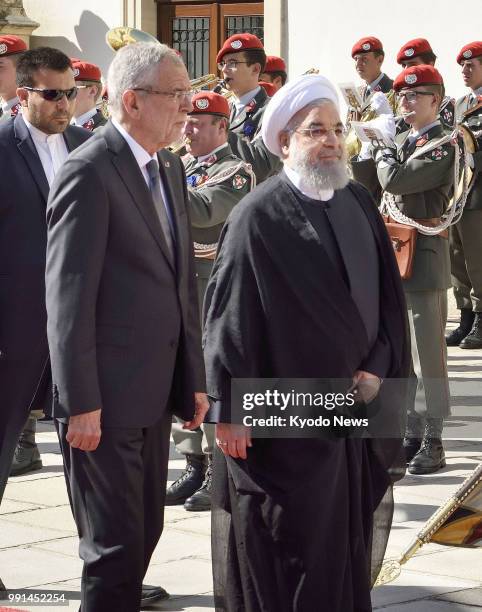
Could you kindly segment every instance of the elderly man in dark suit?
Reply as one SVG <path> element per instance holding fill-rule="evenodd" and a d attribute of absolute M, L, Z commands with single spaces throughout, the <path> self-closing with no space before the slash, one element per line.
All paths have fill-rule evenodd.
<path fill-rule="evenodd" d="M 83 561 L 81 608 L 88 612 L 115 610 L 138 612 L 142 600 L 167 597 L 163 588 L 142 591 L 142 581 L 162 530 L 171 420 L 173 414 L 186 421 L 187 429 L 199 427 L 207 409 L 192 242 L 187 205 L 186 181 L 181 159 L 162 148 L 179 138 L 192 105 L 189 77 L 182 61 L 169 47 L 155 43 L 138 43 L 119 50 L 110 67 L 107 82 L 112 119 L 66 162 L 54 184 L 48 204 L 47 292 L 48 334 L 54 386 L 53 412 L 59 436 L 73 511 L 80 538 L 80 555 Z"/>
<path fill-rule="evenodd" d="M 17 94 L 20 100 L 22 113 L 0 125 L 0 165 L 2 176 L 0 183 L 0 402 L 1 409 L 0 428 L 0 502 L 7 481 L 17 440 L 31 410 L 44 407 L 50 386 L 50 371 L 46 327 L 45 292 L 44 278 L 47 229 L 45 218 L 49 187 L 57 170 L 71 151 L 90 137 L 90 133 L 80 128 L 69 126 L 74 110 L 76 91 L 74 77 L 69 58 L 58 50 L 50 48 L 38 48 L 24 53 L 17 63 Z"/>

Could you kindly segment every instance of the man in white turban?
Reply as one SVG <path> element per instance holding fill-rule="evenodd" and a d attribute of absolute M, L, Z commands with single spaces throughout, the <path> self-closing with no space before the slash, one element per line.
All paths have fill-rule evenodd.
<path fill-rule="evenodd" d="M 391 482 L 405 470 L 399 460 L 403 428 L 387 430 L 384 418 L 395 424 L 404 407 L 403 382 L 409 371 L 406 310 L 393 250 L 378 212 L 367 191 L 347 178 L 343 126 L 340 120 L 337 95 L 331 83 L 323 76 L 309 75 L 291 81 L 273 96 L 264 115 L 262 136 L 268 149 L 283 160 L 283 172 L 269 179 L 240 201 L 226 221 L 205 301 L 205 357 L 211 408 L 209 419 L 216 423 L 217 450 L 214 461 L 212 538 L 215 603 L 217 612 L 316 612 L 367 612 L 371 610 L 370 587 L 382 561 L 391 520 Z M 327 403 L 308 411 L 314 426 L 298 427 L 301 407 L 290 401 L 282 410 L 273 398 L 280 385 L 290 396 L 306 389 L 307 378 L 314 390 L 353 392 L 356 403 L 332 411 Z M 361 436 L 365 429 L 351 419 L 363 416 L 373 437 L 369 440 Z M 336 426 L 342 413 L 353 427 Z M 255 393 L 246 393 L 246 379 L 254 379 L 247 388 Z"/>

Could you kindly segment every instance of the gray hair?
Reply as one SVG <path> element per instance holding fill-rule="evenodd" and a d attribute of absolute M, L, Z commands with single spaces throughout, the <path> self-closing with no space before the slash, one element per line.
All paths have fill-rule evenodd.
<path fill-rule="evenodd" d="M 300 114 L 301 112 L 308 113 L 314 108 L 321 106 L 327 103 L 329 103 L 336 106 L 333 101 L 327 98 L 319 98 L 314 100 L 298 111 L 295 115 L 291 117 L 283 131 L 288 132 L 295 130 L 301 125 Z"/>
<path fill-rule="evenodd" d="M 122 95 L 127 89 L 142 88 L 149 88 L 161 63 L 167 61 L 184 66 L 182 59 L 178 56 L 174 50 L 163 44 L 140 42 L 126 45 L 117 52 L 108 70 L 107 83 L 107 90 L 110 110 L 114 117 L 122 114 Z"/>

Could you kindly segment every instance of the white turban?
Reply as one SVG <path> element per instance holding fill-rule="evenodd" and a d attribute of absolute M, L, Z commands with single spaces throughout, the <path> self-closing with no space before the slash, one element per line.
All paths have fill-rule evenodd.
<path fill-rule="evenodd" d="M 281 158 L 281 148 L 279 142 L 279 135 L 286 127 L 292 117 L 303 108 L 315 100 L 322 98 L 332 101 L 339 111 L 339 99 L 334 86 L 327 78 L 319 75 L 310 74 L 295 78 L 279 89 L 270 100 L 263 115 L 261 136 L 268 150 Z"/>

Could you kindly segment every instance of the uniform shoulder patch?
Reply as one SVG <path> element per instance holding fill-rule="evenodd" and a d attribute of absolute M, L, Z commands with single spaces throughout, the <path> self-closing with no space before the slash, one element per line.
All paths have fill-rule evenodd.
<path fill-rule="evenodd" d="M 239 190 L 243 188 L 247 182 L 247 178 L 244 177 L 239 174 L 237 174 L 233 177 L 232 184 L 234 189 Z"/>

